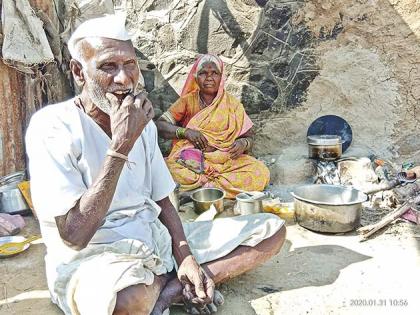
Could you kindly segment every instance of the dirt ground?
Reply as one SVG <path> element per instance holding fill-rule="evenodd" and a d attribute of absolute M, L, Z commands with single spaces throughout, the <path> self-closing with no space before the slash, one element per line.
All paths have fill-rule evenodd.
<path fill-rule="evenodd" d="M 294 224 L 287 224 L 287 241 L 279 254 L 268 262 L 255 270 L 228 283 L 221 285 L 220 289 L 225 296 L 226 302 L 219 310 L 219 314 L 241 315 L 256 314 L 414 314 L 420 313 L 420 301 L 417 295 L 420 276 L 420 227 L 400 220 L 375 237 L 361 244 L 355 232 L 341 235 L 330 235 L 315 233 Z M 45 246 L 39 241 L 22 254 L 11 258 L 0 260 L 0 314 L 37 314 L 48 315 L 61 314 L 60 310 L 50 302 L 46 283 L 43 258 L 45 253 Z M 21 234 L 26 236 L 39 233 L 36 220 L 32 217 L 25 217 L 27 225 Z M 176 307 L 171 310 L 171 314 L 184 314 L 181 309 Z M 188 212 L 182 215 L 187 219 L 192 216 Z"/>

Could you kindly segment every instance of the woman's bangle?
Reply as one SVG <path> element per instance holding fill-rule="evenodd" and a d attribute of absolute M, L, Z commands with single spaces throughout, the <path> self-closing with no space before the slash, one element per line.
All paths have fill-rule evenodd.
<path fill-rule="evenodd" d="M 251 143 L 249 139 L 248 138 L 244 138 L 242 139 L 246 140 L 246 144 L 247 142 L 245 150 L 249 150 L 251 146 Z"/>
<path fill-rule="evenodd" d="M 175 132 L 176 137 L 179 139 L 184 139 L 185 137 L 186 128 L 180 127 L 178 127 Z"/>
<path fill-rule="evenodd" d="M 185 134 L 187 130 L 187 128 L 182 128 L 182 132 L 181 130 L 180 135 L 182 138 L 183 140 L 185 138 Z"/>

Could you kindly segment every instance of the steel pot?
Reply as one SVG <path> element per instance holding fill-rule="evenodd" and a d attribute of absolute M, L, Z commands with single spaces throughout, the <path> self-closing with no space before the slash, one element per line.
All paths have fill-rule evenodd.
<path fill-rule="evenodd" d="M 342 153 L 342 141 L 340 136 L 334 135 L 315 135 L 307 137 L 308 147 L 308 154 L 309 158 L 324 160 L 329 161 L 335 160 L 341 157 Z"/>
<path fill-rule="evenodd" d="M 24 172 L 17 172 L 0 178 L 0 212 L 11 214 L 22 214 L 26 213 L 30 211 L 29 207 L 21 193 L 17 185 L 23 180 L 25 175 Z"/>
<path fill-rule="evenodd" d="M 362 207 L 362 203 L 367 200 L 367 195 L 360 191 L 350 187 L 335 185 L 320 184 L 322 185 L 307 185 L 299 187 L 292 193 L 295 201 L 295 216 L 297 224 L 314 231 L 323 232 L 338 233 L 351 231 L 358 227 L 360 223 L 360 215 Z"/>
<path fill-rule="evenodd" d="M 210 209 L 211 205 L 214 205 L 218 213 L 223 212 L 224 210 L 224 204 L 223 200 L 225 196 L 225 192 L 223 190 L 216 188 L 201 188 L 193 193 L 191 196 L 194 206 L 194 210 L 198 215 Z"/>
<path fill-rule="evenodd" d="M 0 187 L 2 186 L 11 185 L 15 185 L 15 186 L 19 183 L 24 180 L 25 176 L 25 172 L 24 171 L 20 171 L 1 177 L 0 178 Z"/>

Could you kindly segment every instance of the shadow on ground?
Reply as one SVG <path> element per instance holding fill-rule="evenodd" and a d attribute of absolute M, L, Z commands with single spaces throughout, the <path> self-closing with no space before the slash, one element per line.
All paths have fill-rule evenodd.
<path fill-rule="evenodd" d="M 300 247 L 292 249 L 292 242 L 287 239 L 279 254 L 255 270 L 219 286 L 219 288 L 225 297 L 226 305 L 220 308 L 220 314 L 227 314 L 231 315 L 240 314 L 256 314 L 249 302 L 273 293 L 313 286 L 318 287 L 333 284 L 339 276 L 341 271 L 352 264 L 364 261 L 372 257 L 366 256 L 342 246 L 334 245 L 324 245 Z M 173 314 L 182 314 L 181 307 L 172 307 Z M 231 312 L 239 307 L 237 314 Z"/>
<path fill-rule="evenodd" d="M 290 250 L 292 244 L 288 239 L 281 251 L 277 256 L 272 259 L 277 262 L 273 264 L 265 264 L 254 271 L 230 282 L 229 286 L 234 285 L 236 281 L 254 283 L 253 298 L 257 298 L 269 293 L 296 289 L 309 286 L 322 286 L 332 284 L 338 277 L 341 270 L 352 264 L 360 262 L 372 258 L 369 256 L 364 255 L 341 246 L 335 245 L 324 245 L 301 247 Z M 276 274 L 276 279 L 282 279 L 278 282 L 276 281 L 270 282 L 261 282 L 261 275 L 266 274 Z M 328 264 L 328 268 L 325 268 L 325 264 Z"/>

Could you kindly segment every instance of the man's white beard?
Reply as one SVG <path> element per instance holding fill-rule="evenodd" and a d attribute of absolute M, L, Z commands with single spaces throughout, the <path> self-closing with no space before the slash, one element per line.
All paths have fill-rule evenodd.
<path fill-rule="evenodd" d="M 102 89 L 97 82 L 93 80 L 87 76 L 86 81 L 86 83 L 88 87 L 88 95 L 92 102 L 100 109 L 105 113 L 109 115 L 110 115 L 111 109 L 111 105 L 109 101 L 106 97 L 105 94 Z"/>

